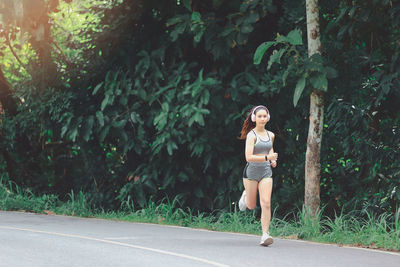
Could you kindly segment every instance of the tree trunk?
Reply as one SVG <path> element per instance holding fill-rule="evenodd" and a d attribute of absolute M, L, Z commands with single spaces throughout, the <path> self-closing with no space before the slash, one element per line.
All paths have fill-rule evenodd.
<path fill-rule="evenodd" d="M 310 97 L 310 122 L 308 134 L 307 145 L 305 169 L 305 206 L 313 215 L 318 211 L 320 204 L 320 152 L 322 136 L 323 124 L 324 101 L 323 92 L 314 89 Z M 319 25 L 319 17 L 318 0 L 306 0 L 307 26 L 308 48 L 308 53 L 309 57 L 316 53 L 321 53 L 321 47 Z"/>
<path fill-rule="evenodd" d="M 320 205 L 320 152 L 321 145 L 323 124 L 324 100 L 322 92 L 315 90 L 310 97 L 310 122 L 307 143 L 305 171 L 305 206 L 314 214 L 316 213 Z"/>

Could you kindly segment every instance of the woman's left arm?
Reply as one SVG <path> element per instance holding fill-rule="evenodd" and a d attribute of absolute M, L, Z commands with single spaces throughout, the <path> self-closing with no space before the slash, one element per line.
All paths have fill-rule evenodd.
<path fill-rule="evenodd" d="M 271 137 L 272 143 L 272 147 L 269 152 L 270 153 L 274 153 L 273 145 L 275 136 L 274 133 L 270 132 L 269 132 Z M 271 167 L 275 168 L 277 165 L 277 164 L 276 160 L 272 160 L 270 161 L 271 163 Z"/>

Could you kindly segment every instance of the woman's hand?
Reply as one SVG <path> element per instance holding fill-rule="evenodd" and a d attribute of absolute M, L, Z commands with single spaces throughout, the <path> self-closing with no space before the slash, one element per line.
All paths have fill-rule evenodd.
<path fill-rule="evenodd" d="M 276 161 L 278 158 L 278 154 L 276 153 L 270 153 L 268 154 L 269 158 L 267 158 L 271 161 Z"/>
<path fill-rule="evenodd" d="M 271 161 L 271 165 L 274 169 L 277 165 L 277 164 L 276 160 L 271 160 L 270 163 Z"/>

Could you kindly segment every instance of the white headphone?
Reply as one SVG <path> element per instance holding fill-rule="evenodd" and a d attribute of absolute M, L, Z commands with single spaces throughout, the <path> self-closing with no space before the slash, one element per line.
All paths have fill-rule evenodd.
<path fill-rule="evenodd" d="M 270 119 L 270 114 L 268 108 L 262 105 L 258 105 L 260 106 L 255 106 L 257 107 L 253 108 L 251 115 L 251 121 L 254 122 L 256 121 L 256 114 L 255 114 L 257 109 L 261 107 L 266 109 L 267 113 L 267 121 L 271 120 Z"/>

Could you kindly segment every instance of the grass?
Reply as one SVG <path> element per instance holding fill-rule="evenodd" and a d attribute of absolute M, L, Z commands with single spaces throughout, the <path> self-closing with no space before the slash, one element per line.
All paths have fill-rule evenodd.
<path fill-rule="evenodd" d="M 30 190 L 23 190 L 11 182 L 6 183 L 0 180 L 0 210 L 20 210 L 41 213 L 67 215 L 137 222 L 173 225 L 221 231 L 254 234 L 260 235 L 260 223 L 254 211 L 240 212 L 236 208 L 232 211 L 220 211 L 213 214 L 194 212 L 189 208 L 183 209 L 178 200 L 174 199 L 172 203 L 168 198 L 160 203 L 155 203 L 151 199 L 143 209 L 135 209 L 132 199 L 128 199 L 123 203 L 118 211 L 107 212 L 103 210 L 94 209 L 90 204 L 84 193 L 80 192 L 76 195 L 73 191 L 69 195 L 69 201 L 61 202 L 57 196 L 49 195 L 35 196 Z M 308 240 L 317 242 L 338 244 L 382 249 L 394 251 L 400 251 L 400 209 L 394 214 L 383 214 L 375 216 L 365 211 L 363 217 L 353 214 L 335 214 L 334 219 L 323 216 L 321 211 L 313 217 L 304 208 L 296 213 L 292 214 L 291 219 L 273 217 L 270 227 L 270 232 L 272 236 L 287 238 Z"/>

